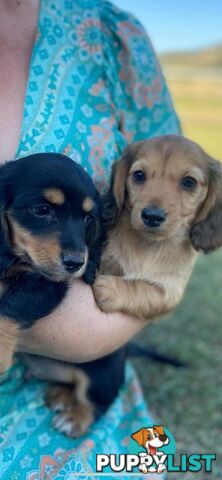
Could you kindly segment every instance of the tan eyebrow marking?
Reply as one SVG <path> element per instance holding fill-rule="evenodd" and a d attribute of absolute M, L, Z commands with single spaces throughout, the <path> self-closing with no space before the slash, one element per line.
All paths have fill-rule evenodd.
<path fill-rule="evenodd" d="M 49 188 L 45 190 L 44 189 L 43 195 L 44 193 L 44 197 L 50 202 L 56 205 L 62 205 L 65 201 L 65 196 L 61 189 L 54 188 Z"/>
<path fill-rule="evenodd" d="M 94 202 L 90 197 L 86 197 L 83 202 L 82 205 L 83 210 L 88 213 L 92 210 L 94 206 Z"/>

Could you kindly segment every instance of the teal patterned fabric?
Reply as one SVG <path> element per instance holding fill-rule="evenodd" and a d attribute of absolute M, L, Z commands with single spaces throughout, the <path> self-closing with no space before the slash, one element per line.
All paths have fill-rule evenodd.
<path fill-rule="evenodd" d="M 118 158 L 126 144 L 133 141 L 161 134 L 178 133 L 180 128 L 163 76 L 149 40 L 139 22 L 128 14 L 122 12 L 108 2 L 98 0 L 42 0 L 38 23 L 38 30 L 31 61 L 20 140 L 15 158 L 43 151 L 63 152 L 82 165 L 95 180 L 101 190 L 107 185 L 113 161 Z M 139 385 L 132 367 L 128 364 L 126 381 L 118 397 L 105 416 L 93 425 L 88 435 L 81 440 L 71 441 L 51 428 L 51 414 L 44 404 L 45 384 L 37 381 L 25 382 L 23 365 L 15 364 L 0 380 L 0 479 L 5 480 L 70 480 L 76 478 L 92 478 L 86 474 L 95 471 L 95 453 L 126 453 L 131 433 L 153 421 L 149 417 Z"/>
<path fill-rule="evenodd" d="M 109 3 L 98 0 L 42 0 L 36 41 L 33 50 L 20 142 L 16 157 L 44 151 L 63 152 L 85 167 L 101 188 L 109 179 L 111 163 L 118 157 L 128 142 L 156 135 L 178 132 L 179 127 L 168 90 L 148 37 L 138 22 L 128 14 L 121 12 Z"/>

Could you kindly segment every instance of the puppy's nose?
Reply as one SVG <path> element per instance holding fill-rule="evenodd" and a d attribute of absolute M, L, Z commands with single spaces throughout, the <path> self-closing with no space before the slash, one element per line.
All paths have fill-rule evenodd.
<path fill-rule="evenodd" d="M 74 272 L 78 271 L 83 266 L 85 261 L 84 256 L 85 255 L 71 254 L 66 254 L 62 255 L 62 260 L 66 270 L 71 273 Z"/>
<path fill-rule="evenodd" d="M 142 219 L 145 225 L 154 228 L 159 227 L 165 220 L 167 215 L 164 209 L 153 206 L 149 207 L 147 207 L 142 210 Z"/>

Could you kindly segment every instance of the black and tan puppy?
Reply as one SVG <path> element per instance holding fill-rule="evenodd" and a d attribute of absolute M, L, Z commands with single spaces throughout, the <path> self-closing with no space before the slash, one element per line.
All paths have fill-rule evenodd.
<path fill-rule="evenodd" d="M 66 156 L 55 154 L 37 154 L 7 164 L 0 169 L 0 212 L 1 216 L 0 249 L 0 374 L 10 366 L 21 330 L 31 327 L 37 320 L 49 314 L 63 299 L 71 281 L 80 277 L 88 284 L 92 284 L 100 261 L 100 254 L 104 236 L 101 219 L 101 199 L 89 175 L 78 165 Z M 55 383 L 47 391 L 46 402 L 56 413 L 53 419 L 53 426 L 71 437 L 77 437 L 85 433 L 95 417 L 103 413 L 116 396 L 124 378 L 124 349 L 99 360 L 83 364 L 78 368 L 71 364 L 35 355 L 20 354 L 20 359 L 26 364 L 31 375 L 40 379 Z"/>
<path fill-rule="evenodd" d="M 91 284 L 94 280 L 96 269 L 99 265 L 101 245 L 101 205 L 99 195 L 92 181 L 86 172 L 77 164 L 67 157 L 59 154 L 36 154 L 7 164 L 0 169 L 0 209 L 1 219 L 0 244 L 0 373 L 10 366 L 20 331 L 33 325 L 38 319 L 47 315 L 60 303 L 65 294 L 69 284 L 74 278 L 82 277 L 85 282 Z"/>
<path fill-rule="evenodd" d="M 59 154 L 36 154 L 7 164 L 0 169 L 0 214 L 1 218 L 0 243 L 0 374 L 4 372 L 11 364 L 21 330 L 29 328 L 39 319 L 47 315 L 57 307 L 64 297 L 71 281 L 81 277 L 87 284 L 92 284 L 99 266 L 101 249 L 104 238 L 104 233 L 101 220 L 101 199 L 91 179 L 84 169 L 67 157 Z M 102 359 L 81 365 L 81 369 L 71 364 L 34 355 L 20 354 L 20 358 L 28 367 L 30 375 L 58 384 L 49 388 L 46 397 L 47 404 L 56 412 L 53 421 L 54 426 L 71 437 L 77 437 L 85 433 L 92 421 L 106 409 L 116 396 L 124 378 L 124 351 L 120 351 Z"/>

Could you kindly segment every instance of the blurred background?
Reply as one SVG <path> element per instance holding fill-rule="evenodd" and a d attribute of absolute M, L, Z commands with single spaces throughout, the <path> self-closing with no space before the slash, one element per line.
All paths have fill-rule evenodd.
<path fill-rule="evenodd" d="M 121 8 L 134 14 L 141 22 L 147 31 L 158 55 L 174 100 L 175 106 L 182 122 L 184 134 L 197 141 L 210 153 L 218 158 L 222 159 L 222 0 L 180 0 L 136 0 L 114 0 L 115 4 Z"/>
<path fill-rule="evenodd" d="M 150 409 L 156 421 L 164 424 L 175 436 L 178 453 L 217 453 L 217 460 L 212 473 L 195 473 L 195 480 L 207 479 L 222 480 L 222 448 L 221 444 L 222 428 L 222 377 L 221 373 L 222 357 L 222 251 L 207 256 L 200 256 L 182 303 L 173 314 L 148 327 L 136 340 L 142 345 L 154 347 L 161 353 L 177 357 L 185 363 L 186 367 L 177 369 L 172 366 L 141 359 L 135 362 Z M 212 155 L 222 161 L 222 0 L 138 0 L 113 0 L 117 6 L 134 14 L 146 28 L 158 55 L 178 113 L 181 121 L 184 134 L 196 141 Z M 187 473 L 171 474 L 167 478 L 174 480 L 182 479 L 193 480 L 194 474 Z"/>

